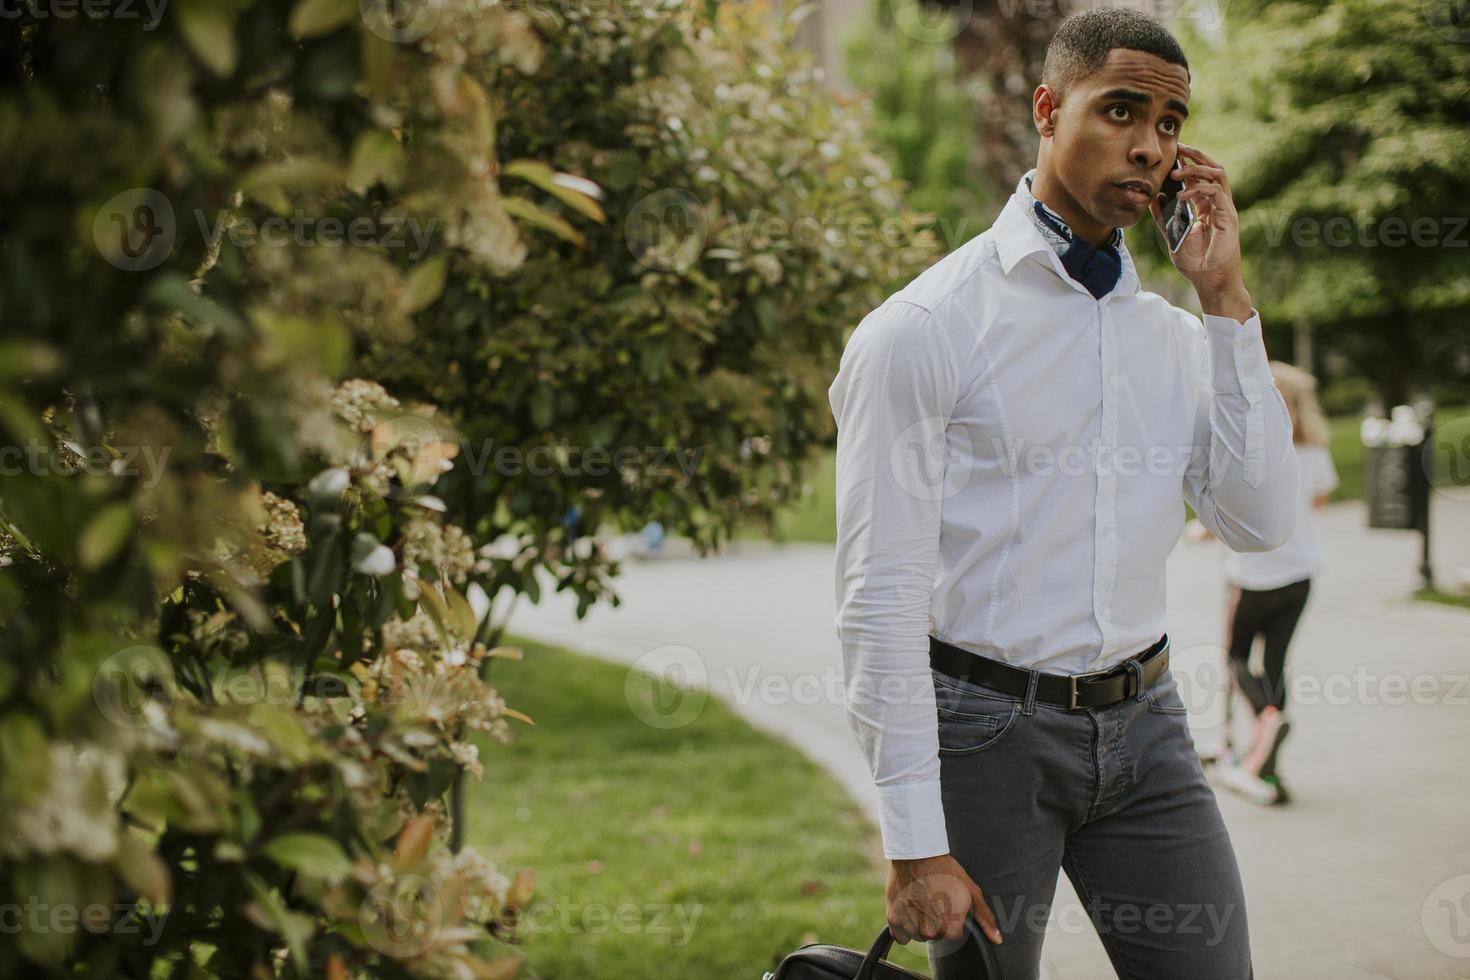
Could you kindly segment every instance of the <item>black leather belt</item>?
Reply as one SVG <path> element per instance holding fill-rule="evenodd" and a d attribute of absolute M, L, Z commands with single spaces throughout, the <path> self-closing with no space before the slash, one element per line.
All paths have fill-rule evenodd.
<path fill-rule="evenodd" d="M 1071 709 L 1107 706 L 1137 696 L 1136 673 L 1125 666 L 1126 661 L 1104 670 L 1072 675 L 1038 673 L 1036 700 Z M 1021 698 L 1027 695 L 1031 671 L 988 658 L 945 642 L 930 635 L 930 666 L 944 674 Z M 1145 688 L 1153 684 L 1168 666 L 1169 634 L 1165 633 L 1149 648 L 1127 659 L 1139 662 L 1142 669 L 1142 683 Z"/>

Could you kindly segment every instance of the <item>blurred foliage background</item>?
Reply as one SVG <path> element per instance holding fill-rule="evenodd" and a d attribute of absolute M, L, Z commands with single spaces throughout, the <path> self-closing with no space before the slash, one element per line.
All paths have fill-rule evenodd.
<path fill-rule="evenodd" d="M 805 456 L 831 434 L 824 389 L 845 330 L 936 250 L 868 140 L 863 110 L 836 103 L 816 81 L 778 7 L 690 8 L 659 2 L 515 7 L 429 2 L 400 17 L 348 0 L 182 0 L 136 18 L 19 16 L 0 37 L 0 429 L 0 798 L 0 901 L 42 912 L 41 926 L 0 933 L 0 975 L 509 977 L 520 970 L 514 926 L 535 885 L 527 868 L 498 868 L 464 843 L 463 777 L 480 775 L 479 745 L 503 743 L 526 718 L 491 686 L 489 665 L 521 656 L 500 641 L 510 606 L 547 585 L 608 602 L 617 565 L 585 530 L 655 517 L 708 548 L 792 494 Z M 57 908 L 80 913 L 86 928 L 43 918 Z M 512 805 L 488 792 L 479 811 Z"/>

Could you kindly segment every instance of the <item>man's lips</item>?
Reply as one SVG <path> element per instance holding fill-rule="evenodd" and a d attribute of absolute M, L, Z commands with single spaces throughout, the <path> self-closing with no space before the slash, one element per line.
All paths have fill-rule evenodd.
<path fill-rule="evenodd" d="M 1141 207 L 1147 207 L 1155 198 L 1156 192 L 1150 184 L 1142 181 L 1124 181 L 1114 183 L 1124 194 L 1130 202 Z"/>

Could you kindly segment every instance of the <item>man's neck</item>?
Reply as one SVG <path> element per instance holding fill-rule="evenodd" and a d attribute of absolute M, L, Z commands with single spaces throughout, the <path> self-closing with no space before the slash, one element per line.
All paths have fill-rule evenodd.
<path fill-rule="evenodd" d="M 1093 220 L 1059 182 L 1039 166 L 1031 184 L 1031 190 L 1034 197 L 1049 208 L 1064 220 L 1073 234 L 1094 247 L 1101 248 L 1111 242 L 1116 228 Z"/>

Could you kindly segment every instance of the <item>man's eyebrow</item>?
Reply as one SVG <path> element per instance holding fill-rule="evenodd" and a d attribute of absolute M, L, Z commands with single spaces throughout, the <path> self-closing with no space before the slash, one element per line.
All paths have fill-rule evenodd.
<path fill-rule="evenodd" d="M 1144 92 L 1123 88 L 1115 88 L 1103 93 L 1102 98 L 1112 100 L 1119 100 L 1141 104 L 1146 106 L 1152 104 L 1152 99 L 1150 95 Z M 1188 107 L 1181 101 L 1175 98 L 1170 98 L 1165 101 L 1165 106 L 1187 119 L 1189 114 Z"/>

